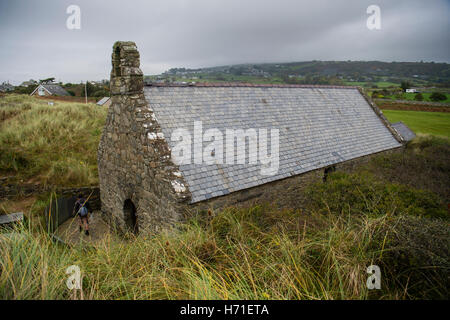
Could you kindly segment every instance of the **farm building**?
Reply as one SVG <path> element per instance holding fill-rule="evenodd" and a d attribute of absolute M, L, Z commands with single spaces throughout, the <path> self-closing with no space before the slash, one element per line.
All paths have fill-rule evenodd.
<path fill-rule="evenodd" d="M 111 98 L 109 97 L 105 97 L 103 98 L 96 103 L 96 104 L 100 106 L 104 106 L 109 107 L 111 104 Z"/>
<path fill-rule="evenodd" d="M 44 84 L 39 84 L 33 91 L 30 95 L 43 96 L 69 96 L 69 93 L 59 85 L 57 84 L 46 84 L 42 83 Z"/>
<path fill-rule="evenodd" d="M 184 219 L 186 213 L 265 201 L 283 205 L 283 196 L 290 187 L 302 188 L 312 182 L 321 181 L 329 170 L 341 166 L 353 166 L 377 153 L 400 150 L 404 141 L 375 105 L 356 87 L 290 85 L 216 84 L 175 85 L 159 84 L 144 86 L 137 48 L 133 42 L 116 42 L 113 47 L 111 79 L 111 104 L 98 150 L 98 160 L 101 200 L 104 217 L 113 225 L 124 231 L 155 232 Z"/>

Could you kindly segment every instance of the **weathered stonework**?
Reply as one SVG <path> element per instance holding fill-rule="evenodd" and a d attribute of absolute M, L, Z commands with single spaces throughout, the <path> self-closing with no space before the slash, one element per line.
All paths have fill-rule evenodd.
<path fill-rule="evenodd" d="M 174 182 L 180 185 L 185 185 L 182 177 L 177 176 L 178 168 L 171 162 L 170 151 L 159 126 L 143 95 L 143 77 L 142 72 L 139 68 L 139 54 L 135 44 L 131 42 L 116 42 L 113 49 L 111 80 L 111 87 L 112 103 L 109 109 L 105 126 L 98 149 L 98 161 L 102 208 L 106 219 L 114 226 L 125 232 L 133 230 L 134 218 L 140 230 L 158 231 L 161 227 L 169 226 L 180 220 L 183 210 L 181 202 L 189 200 L 189 193 L 186 187 L 183 193 L 173 187 Z M 132 202 L 135 217 L 129 216 L 134 213 L 124 206 L 127 200 Z"/>
<path fill-rule="evenodd" d="M 144 96 L 142 71 L 140 70 L 139 53 L 134 42 L 117 42 L 113 46 L 111 80 L 111 105 L 109 109 L 105 126 L 98 149 L 98 160 L 101 202 L 105 220 L 122 231 L 156 232 L 184 219 L 185 215 L 192 211 L 215 210 L 228 206 L 246 206 L 258 202 L 271 202 L 281 207 L 286 206 L 295 207 L 295 203 L 289 203 L 292 199 L 287 200 L 286 194 L 302 191 L 308 185 L 323 179 L 326 168 L 322 168 L 274 181 L 191 204 L 192 195 L 179 167 L 172 162 L 170 149 L 168 141 L 169 137 L 165 137 L 152 108 Z M 390 125 L 379 109 L 365 96 L 369 104 L 387 127 L 397 141 L 402 142 L 402 139 Z M 350 170 L 359 163 L 367 160 L 369 155 L 336 164 L 335 166 L 344 170 Z"/>

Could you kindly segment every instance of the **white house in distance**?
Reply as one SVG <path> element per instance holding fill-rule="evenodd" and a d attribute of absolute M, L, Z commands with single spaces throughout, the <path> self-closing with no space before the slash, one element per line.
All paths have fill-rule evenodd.
<path fill-rule="evenodd" d="M 59 85 L 58 84 L 54 84 L 42 83 L 44 84 L 39 84 L 33 91 L 30 95 L 33 96 L 69 96 L 69 93 Z"/>
<path fill-rule="evenodd" d="M 406 93 L 418 93 L 417 89 L 413 88 L 408 88 L 410 89 L 406 89 Z"/>

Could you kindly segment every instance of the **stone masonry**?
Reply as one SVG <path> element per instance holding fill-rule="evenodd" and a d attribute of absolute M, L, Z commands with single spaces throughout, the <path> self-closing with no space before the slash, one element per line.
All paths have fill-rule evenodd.
<path fill-rule="evenodd" d="M 182 203 L 188 200 L 189 191 L 181 192 L 175 192 L 174 181 L 180 184 L 184 183 L 177 173 L 179 169 L 170 161 L 170 151 L 164 139 L 160 139 L 161 133 L 158 123 L 154 120 L 153 113 L 148 107 L 143 94 L 143 75 L 139 67 L 139 53 L 134 42 L 117 42 L 113 47 L 111 81 L 111 93 L 112 103 L 109 109 L 105 126 L 98 149 L 98 164 L 101 193 L 102 211 L 111 225 L 116 226 L 123 231 L 136 230 L 148 230 L 157 231 L 180 220 L 183 209 Z M 124 207 L 131 201 L 132 209 Z M 156 139 L 149 139 L 148 135 L 155 135 Z M 138 229 L 133 229 L 136 224 Z"/>

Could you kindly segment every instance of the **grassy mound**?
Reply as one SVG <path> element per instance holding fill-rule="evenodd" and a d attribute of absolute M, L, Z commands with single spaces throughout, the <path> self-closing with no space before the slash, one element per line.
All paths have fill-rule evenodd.
<path fill-rule="evenodd" d="M 53 105 L 48 105 L 46 101 L 23 95 L 6 95 L 0 99 L 0 112 L 1 116 L 0 131 L 0 175 L 14 175 L 16 182 L 29 182 L 65 186 L 98 184 L 96 152 L 102 129 L 105 122 L 107 109 L 91 104 L 72 103 L 56 101 Z"/>

